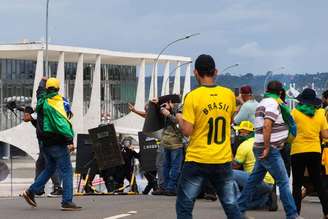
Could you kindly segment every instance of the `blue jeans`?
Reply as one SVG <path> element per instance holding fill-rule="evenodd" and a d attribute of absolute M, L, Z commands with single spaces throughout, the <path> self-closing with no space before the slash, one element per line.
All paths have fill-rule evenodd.
<path fill-rule="evenodd" d="M 62 204 L 72 202 L 73 196 L 73 175 L 72 168 L 69 151 L 66 145 L 54 145 L 50 146 L 44 146 L 43 151 L 47 161 L 46 167 L 37 178 L 34 183 L 30 186 L 29 191 L 34 194 L 40 191 L 42 187 L 46 184 L 49 179 L 54 173 L 56 171 L 56 167 L 58 167 L 61 176 L 63 181 L 63 189 Z"/>
<path fill-rule="evenodd" d="M 34 180 L 38 179 L 37 178 L 45 168 L 47 162 L 48 162 L 44 153 L 43 149 L 44 147 L 42 141 L 39 140 L 39 155 L 35 165 L 35 176 Z M 55 172 L 51 177 L 51 180 L 55 189 L 61 187 L 61 177 L 57 168 Z M 44 188 L 43 188 L 38 192 L 44 191 Z"/>
<path fill-rule="evenodd" d="M 280 192 L 280 198 L 283 204 L 287 219 L 295 219 L 298 215 L 294 200 L 292 196 L 289 183 L 289 179 L 282 158 L 278 149 L 271 147 L 268 156 L 262 160 L 257 158 L 262 154 L 263 148 L 254 148 L 253 150 L 256 158 L 256 162 L 253 171 L 248 179 L 247 183 L 238 201 L 239 206 L 242 213 L 244 213 L 248 207 L 251 197 L 256 191 L 256 186 L 262 182 L 267 171 L 273 176 L 276 181 L 278 187 Z"/>
<path fill-rule="evenodd" d="M 167 191 L 176 192 L 178 178 L 179 178 L 181 172 L 181 168 L 183 159 L 183 148 L 181 147 L 182 148 L 174 149 L 170 150 L 165 148 L 164 151 L 165 155 L 164 168 L 164 178 L 165 188 Z"/>
<path fill-rule="evenodd" d="M 215 189 L 224 210 L 228 218 L 229 219 L 238 219 L 242 218 L 238 207 L 236 195 L 236 190 L 235 190 L 231 163 L 219 164 L 202 164 L 194 162 L 186 162 L 183 167 L 178 187 L 176 206 L 177 219 L 191 219 L 195 200 L 199 194 L 201 190 L 203 182 L 207 179 L 211 182 Z"/>
<path fill-rule="evenodd" d="M 247 210 L 254 209 L 259 209 L 268 206 L 269 196 L 273 189 L 273 185 L 269 184 L 266 183 L 262 181 L 260 184 L 256 185 L 255 193 L 253 194 L 252 195 L 251 199 L 248 203 L 247 206 Z M 233 170 L 233 177 L 236 182 L 238 186 L 238 187 L 245 188 L 246 185 L 250 174 L 244 171 L 238 170 Z M 240 195 L 240 193 L 237 195 L 239 199 Z"/>

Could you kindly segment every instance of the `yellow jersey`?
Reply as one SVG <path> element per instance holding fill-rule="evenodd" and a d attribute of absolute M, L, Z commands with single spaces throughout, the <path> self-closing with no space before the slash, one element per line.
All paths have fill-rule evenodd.
<path fill-rule="evenodd" d="M 245 172 L 251 174 L 255 165 L 256 160 L 253 151 L 253 147 L 255 140 L 254 136 L 253 138 L 248 139 L 241 143 L 238 147 L 234 160 L 239 164 L 243 166 Z M 274 184 L 274 180 L 272 176 L 267 172 L 265 176 L 263 181 L 269 184 Z"/>
<path fill-rule="evenodd" d="M 232 155 L 230 137 L 230 128 L 233 114 L 236 108 L 236 99 L 234 94 L 230 89 L 219 86 L 200 86 L 187 94 L 184 100 L 183 109 L 183 119 L 193 125 L 193 131 L 190 137 L 189 144 L 187 148 L 185 161 L 190 161 L 207 164 L 220 164 L 232 161 Z"/>
<path fill-rule="evenodd" d="M 295 138 L 292 143 L 291 151 L 291 155 L 299 153 L 312 152 L 316 152 L 321 153 L 320 135 L 320 131 L 323 130 L 328 129 L 328 126 L 326 118 L 324 109 L 317 109 L 313 117 L 310 117 L 301 112 L 294 108 L 291 113 L 296 123 L 297 127 L 297 134 Z"/>

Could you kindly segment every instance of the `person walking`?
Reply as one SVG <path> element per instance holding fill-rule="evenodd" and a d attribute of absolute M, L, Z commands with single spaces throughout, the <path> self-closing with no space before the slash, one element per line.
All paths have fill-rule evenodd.
<path fill-rule="evenodd" d="M 37 160 L 35 164 L 35 176 L 34 180 L 38 179 L 37 178 L 45 168 L 47 162 L 44 154 L 43 149 L 42 141 L 38 139 L 39 151 L 39 155 Z M 53 191 L 48 195 L 52 197 L 55 196 L 62 195 L 62 191 L 61 182 L 58 170 L 56 170 L 54 174 L 51 176 L 51 180 L 53 184 Z M 23 121 L 26 122 L 31 122 L 31 123 L 36 129 L 37 123 L 37 113 L 35 112 L 34 111 L 32 107 L 28 106 L 24 108 L 24 114 Z M 42 195 L 45 193 L 44 188 L 44 187 L 35 195 Z"/>
<path fill-rule="evenodd" d="M 310 179 L 319 197 L 324 217 L 328 219 L 328 195 L 324 192 L 323 181 L 321 174 L 321 161 L 322 159 L 320 137 L 328 139 L 328 124 L 325 115 L 325 110 L 321 108 L 322 101 L 316 97 L 315 91 L 309 88 L 307 88 L 296 98 L 299 102 L 293 110 L 292 114 L 295 120 L 297 127 L 297 133 L 296 137 L 292 143 L 291 152 L 291 159 L 293 183 L 293 195 L 299 215 L 301 211 L 302 193 L 302 187 L 304 180 L 304 176 L 305 168 L 307 168 Z"/>
<path fill-rule="evenodd" d="M 55 171 L 57 166 L 58 166 L 63 182 L 63 193 L 61 205 L 61 209 L 65 211 L 72 211 L 81 210 L 81 207 L 76 205 L 73 201 L 73 175 L 72 166 L 70 158 L 70 152 L 74 151 L 73 139 L 74 133 L 69 118 L 71 115 L 67 114 L 67 110 L 64 109 L 68 107 L 67 102 L 58 92 L 60 88 L 60 81 L 55 78 L 50 78 L 48 79 L 44 78 L 40 81 L 37 93 L 37 104 L 36 108 L 37 116 L 37 132 L 43 144 L 44 152 L 47 162 L 46 167 L 31 186 L 26 190 L 22 194 L 27 203 L 33 207 L 37 207 L 37 204 L 35 200 L 35 194 L 41 190 Z"/>
<path fill-rule="evenodd" d="M 267 86 L 267 91 L 264 96 L 264 97 L 257 107 L 255 117 L 255 141 L 253 150 L 256 160 L 253 170 L 248 179 L 247 183 L 240 196 L 238 202 L 241 211 L 244 215 L 252 196 L 256 191 L 256 186 L 262 182 L 267 172 L 271 174 L 276 181 L 278 187 L 280 192 L 280 198 L 283 204 L 287 219 L 293 219 L 298 218 L 298 215 L 294 200 L 289 187 L 289 180 L 283 160 L 279 151 L 287 140 L 289 131 L 289 122 L 286 118 L 291 118 L 291 116 L 280 98 L 280 95 L 283 89 L 282 83 L 278 81 L 270 81 Z"/>
<path fill-rule="evenodd" d="M 214 59 L 209 55 L 202 54 L 196 60 L 194 74 L 200 86 L 187 94 L 184 100 L 183 113 L 177 113 L 176 116 L 181 130 L 184 135 L 190 137 L 190 141 L 187 147 L 185 161 L 178 185 L 176 205 L 177 219 L 191 219 L 195 200 L 201 191 L 203 183 L 208 179 L 214 187 L 227 217 L 230 219 L 238 219 L 242 218 L 238 207 L 232 169 L 232 154 L 230 138 L 230 126 L 236 107 L 236 99 L 234 93 L 229 89 L 215 84 L 215 78 L 218 72 L 216 68 Z"/>

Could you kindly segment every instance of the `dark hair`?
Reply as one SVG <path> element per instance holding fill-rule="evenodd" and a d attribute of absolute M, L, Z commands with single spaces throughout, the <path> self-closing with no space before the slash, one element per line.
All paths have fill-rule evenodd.
<path fill-rule="evenodd" d="M 283 86 L 281 82 L 279 81 L 273 80 L 275 81 L 270 81 L 267 86 L 267 92 L 272 93 L 279 95 L 280 95 L 283 89 Z"/>
<path fill-rule="evenodd" d="M 28 106 L 27 105 L 24 109 L 24 113 L 26 113 L 30 114 L 34 113 L 34 111 L 32 107 Z"/>
<path fill-rule="evenodd" d="M 325 99 L 328 99 L 328 90 L 327 90 L 323 92 L 322 95 Z"/>
<path fill-rule="evenodd" d="M 205 54 L 199 55 L 195 62 L 195 68 L 197 71 L 200 77 L 208 76 L 210 77 L 214 76 L 215 72 L 215 62 L 213 58 L 209 55 Z"/>

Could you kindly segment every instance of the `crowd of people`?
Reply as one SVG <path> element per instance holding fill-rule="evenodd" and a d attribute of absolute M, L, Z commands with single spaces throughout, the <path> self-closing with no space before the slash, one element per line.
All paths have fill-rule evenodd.
<path fill-rule="evenodd" d="M 314 90 L 306 87 L 297 98 L 297 105 L 291 112 L 286 103 L 287 95 L 282 83 L 278 81 L 268 82 L 263 98 L 258 102 L 253 95 L 252 88 L 247 85 L 241 87 L 237 97 L 230 89 L 216 85 L 215 79 L 218 73 L 214 59 L 209 55 L 200 55 L 195 62 L 194 74 L 199 86 L 187 94 L 181 104 L 168 101 L 159 105 L 159 99 L 153 99 L 149 104 L 157 104 L 159 112 L 164 119 L 164 126 L 156 158 L 156 170 L 143 173 L 149 182 L 142 194 L 176 196 L 176 213 L 178 219 L 191 219 L 195 200 L 200 197 L 206 197 L 212 200 L 219 199 L 228 219 L 251 218 L 246 215 L 246 211 L 252 209 L 264 209 L 277 212 L 277 186 L 287 219 L 300 218 L 302 199 L 313 190 L 317 193 L 322 206 L 323 218 L 328 218 L 328 147 L 328 91 L 324 92 L 322 99 L 318 98 Z M 36 207 L 34 195 L 43 192 L 44 185 L 58 168 L 63 185 L 63 193 L 62 210 L 78 210 L 82 208 L 73 204 L 72 169 L 69 152 L 75 148 L 72 144 L 73 132 L 69 119 L 73 115 L 65 98 L 58 94 L 59 80 L 51 78 L 42 80 L 39 85 L 36 112 L 30 108 L 23 120 L 31 121 L 36 128 L 40 147 L 40 156 L 46 160 L 45 168 L 30 187 L 22 195 L 30 205 Z M 138 110 L 130 103 L 129 110 L 147 119 L 148 104 L 143 110 Z M 131 155 L 125 159 L 140 158 L 138 154 L 127 145 L 122 150 L 131 150 Z M 129 169 L 123 177 L 131 180 L 132 164 L 128 163 Z M 312 188 L 307 185 L 306 178 L 311 182 Z M 292 191 L 289 183 L 292 176 Z"/>

